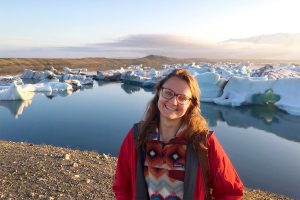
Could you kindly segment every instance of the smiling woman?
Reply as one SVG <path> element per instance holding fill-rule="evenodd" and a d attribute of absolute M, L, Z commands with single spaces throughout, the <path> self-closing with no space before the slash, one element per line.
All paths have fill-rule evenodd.
<path fill-rule="evenodd" d="M 201 116 L 200 111 L 199 86 L 197 82 L 189 72 L 183 69 L 176 69 L 158 83 L 156 94 L 149 104 L 144 117 L 144 121 L 134 125 L 127 135 L 121 146 L 113 188 L 118 200 L 137 199 L 175 199 L 173 200 L 188 199 L 206 200 L 215 199 L 241 199 L 243 195 L 243 184 L 225 152 L 219 143 L 213 132 L 208 131 L 206 120 Z"/>

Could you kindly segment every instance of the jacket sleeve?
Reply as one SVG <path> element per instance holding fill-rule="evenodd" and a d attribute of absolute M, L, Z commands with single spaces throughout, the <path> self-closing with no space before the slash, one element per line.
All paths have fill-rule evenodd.
<path fill-rule="evenodd" d="M 117 166 L 113 185 L 113 190 L 116 196 L 116 200 L 129 200 L 133 199 L 135 195 L 133 193 L 135 190 L 135 185 L 133 177 L 135 177 L 135 166 L 133 166 L 135 162 L 133 159 L 135 158 L 135 149 L 132 130 L 130 130 L 122 143 L 118 158 Z"/>
<path fill-rule="evenodd" d="M 230 160 L 214 134 L 212 134 L 208 139 L 208 152 L 210 168 L 210 173 L 211 181 L 213 189 L 213 197 L 217 200 L 238 200 L 242 199 L 243 195 L 243 184 L 236 171 Z"/>

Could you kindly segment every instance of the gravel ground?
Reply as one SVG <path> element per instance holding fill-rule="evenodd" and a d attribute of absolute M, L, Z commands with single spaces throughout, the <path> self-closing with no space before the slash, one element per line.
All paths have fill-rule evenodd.
<path fill-rule="evenodd" d="M 111 188 L 115 170 L 117 158 L 103 154 L 101 155 L 95 152 L 82 151 L 56 147 L 45 145 L 35 145 L 27 143 L 23 143 L 0 141 L 0 199 L 46 199 L 50 200 L 59 199 L 101 199 L 106 200 L 115 198 Z M 255 200 L 253 199 L 266 200 L 276 199 L 285 200 L 290 198 L 258 190 L 246 189 L 244 199 Z"/>

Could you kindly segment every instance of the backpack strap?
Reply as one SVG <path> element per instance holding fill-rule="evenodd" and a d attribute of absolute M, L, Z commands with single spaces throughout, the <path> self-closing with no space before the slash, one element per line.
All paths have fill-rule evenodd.
<path fill-rule="evenodd" d="M 139 133 L 141 124 L 139 121 L 139 123 L 135 123 L 132 128 L 133 132 L 133 135 L 135 144 L 137 144 L 138 140 Z"/>
<path fill-rule="evenodd" d="M 184 185 L 183 200 L 190 200 L 194 199 L 194 195 L 196 186 L 196 181 L 197 175 L 196 177 L 198 166 L 199 160 L 198 156 L 198 152 L 193 149 L 191 145 L 187 145 L 186 155 L 185 170 L 185 171 L 189 173 L 185 173 L 184 181 Z"/>
<path fill-rule="evenodd" d="M 145 152 L 143 148 L 142 147 L 138 147 L 137 150 L 137 154 L 136 173 L 136 199 L 145 199 L 145 200 L 149 199 L 148 190 L 146 182 L 144 176 L 144 168 L 145 156 Z M 133 134 L 135 145 L 137 146 L 138 139 L 140 130 L 140 123 L 135 123 L 132 129 L 133 130 Z"/>
<path fill-rule="evenodd" d="M 200 147 L 199 153 L 198 154 L 199 158 L 199 162 L 202 175 L 204 183 L 205 189 L 205 199 L 207 200 L 211 200 L 213 199 L 212 194 L 212 190 L 213 192 L 210 176 L 210 170 L 208 154 L 208 149 L 204 149 Z M 208 142 L 207 141 L 208 137 L 213 133 L 209 131 L 206 135 L 203 142 L 206 148 L 208 146 Z"/>

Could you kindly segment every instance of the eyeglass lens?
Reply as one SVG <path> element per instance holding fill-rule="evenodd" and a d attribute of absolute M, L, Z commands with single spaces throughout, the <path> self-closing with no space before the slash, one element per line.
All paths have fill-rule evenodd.
<path fill-rule="evenodd" d="M 183 104 L 187 104 L 189 102 L 190 98 L 189 99 L 186 95 L 180 94 L 175 94 L 175 92 L 170 89 L 166 88 L 163 88 L 162 91 L 162 96 L 167 99 L 172 99 L 175 95 L 176 97 L 176 99 L 178 103 Z"/>

